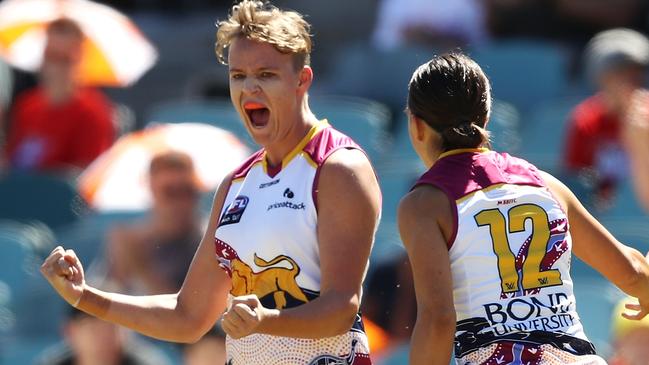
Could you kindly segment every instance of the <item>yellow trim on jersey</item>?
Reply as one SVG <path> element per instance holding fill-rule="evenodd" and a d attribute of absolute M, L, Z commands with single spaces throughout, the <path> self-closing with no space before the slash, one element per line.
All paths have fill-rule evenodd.
<path fill-rule="evenodd" d="M 295 147 L 282 159 L 281 164 L 282 169 L 290 163 L 292 159 L 302 152 L 304 148 L 313 138 L 316 134 L 328 126 L 329 124 L 327 120 L 323 119 L 314 124 L 309 131 Z M 264 157 L 262 161 L 265 174 L 268 173 L 268 164 L 265 151 L 264 153 Z M 308 159 L 307 160 L 312 166 L 317 167 L 317 163 L 316 165 L 312 160 Z"/>
<path fill-rule="evenodd" d="M 462 153 L 472 152 L 481 153 L 487 152 L 490 150 L 487 148 L 465 148 L 461 149 L 455 149 L 447 151 L 441 154 L 438 158 L 438 160 L 444 157 L 445 157 Z"/>
<path fill-rule="evenodd" d="M 310 165 L 315 169 L 319 168 L 318 167 L 318 164 L 312 159 L 310 155 L 305 153 L 306 154 L 303 154 L 304 157 L 306 162 Z"/>
<path fill-rule="evenodd" d="M 506 183 L 502 183 L 498 184 L 492 185 L 486 188 L 474 191 L 460 198 L 456 199 L 456 204 L 459 204 L 467 200 L 472 197 L 472 196 L 478 192 L 486 192 L 503 187 L 504 186 L 509 184 Z"/>

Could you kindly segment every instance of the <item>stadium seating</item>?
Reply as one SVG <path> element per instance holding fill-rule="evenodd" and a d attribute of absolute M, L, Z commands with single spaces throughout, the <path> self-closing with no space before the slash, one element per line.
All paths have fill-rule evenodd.
<path fill-rule="evenodd" d="M 559 172 L 562 165 L 562 159 L 569 117 L 572 110 L 583 98 L 579 96 L 572 96 L 544 101 L 539 103 L 526 115 L 521 123 L 521 136 L 523 143 L 520 150 L 520 156 L 535 164 L 540 168 L 552 172 Z"/>
<path fill-rule="evenodd" d="M 74 222 L 88 210 L 82 198 L 78 196 L 73 185 L 64 179 L 49 175 L 21 173 L 13 173 L 0 177 L 0 219 L 9 219 L 23 221 L 31 221 L 36 220 L 44 223 L 53 228 Z"/>
<path fill-rule="evenodd" d="M 49 317 L 54 313 L 60 301 L 51 289 L 47 287 L 38 270 L 43 256 L 51 251 L 54 241 L 54 234 L 49 228 L 40 222 L 24 223 L 3 219 L 0 223 L 0 277 L 0 364 L 29 364 L 35 353 L 41 349 L 44 342 L 53 340 L 58 330 L 57 316 Z"/>
<path fill-rule="evenodd" d="M 314 88 L 323 92 L 337 94 L 356 95 L 376 100 L 388 105 L 395 114 L 402 111 L 405 107 L 407 94 L 407 86 L 413 72 L 417 67 L 431 58 L 435 50 L 429 47 L 405 47 L 389 51 L 380 51 L 365 43 L 354 43 L 343 47 L 333 58 L 332 70 L 324 80 L 314 84 Z"/>
<path fill-rule="evenodd" d="M 610 353 L 611 349 L 609 344 L 612 314 L 616 304 L 624 296 L 621 292 L 606 280 L 601 277 L 578 277 L 574 277 L 574 290 L 577 306 L 577 310 L 580 316 L 585 332 L 589 339 L 595 346 L 599 355 L 607 357 Z"/>
<path fill-rule="evenodd" d="M 311 109 L 318 118 L 327 119 L 335 128 L 348 135 L 364 148 L 373 160 L 379 160 L 389 149 L 390 142 L 387 130 L 391 122 L 391 114 L 389 109 L 384 105 L 375 101 L 357 97 L 352 97 L 321 95 L 310 96 Z"/>
<path fill-rule="evenodd" d="M 521 110 L 526 111 L 540 102 L 560 97 L 569 89 L 568 76 L 568 50 L 557 44 L 542 41 L 520 40 L 507 40 L 494 42 L 469 50 L 468 54 L 478 62 L 492 82 L 494 97 L 511 103 Z"/>

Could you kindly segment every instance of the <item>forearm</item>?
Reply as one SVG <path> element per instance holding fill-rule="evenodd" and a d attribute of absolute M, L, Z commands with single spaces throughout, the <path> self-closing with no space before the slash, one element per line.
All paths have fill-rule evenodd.
<path fill-rule="evenodd" d="M 644 255 L 634 248 L 629 247 L 625 247 L 625 255 L 627 259 L 628 274 L 624 280 L 619 280 L 619 282 L 614 282 L 620 289 L 629 295 L 638 298 L 649 298 L 649 264 Z"/>
<path fill-rule="evenodd" d="M 323 338 L 343 334 L 349 331 L 355 320 L 358 309 L 356 302 L 357 297 L 347 300 L 333 294 L 323 295 L 310 302 L 297 307 L 283 310 L 271 310 L 261 323 L 257 332 L 278 336 L 301 338 Z"/>
<path fill-rule="evenodd" d="M 438 325 L 432 324 L 428 321 L 418 319 L 415 325 L 411 339 L 410 348 L 411 348 L 409 365 L 448 365 L 450 361 L 452 353 L 454 333 L 454 324 L 446 323 L 441 323 Z"/>
<path fill-rule="evenodd" d="M 90 287 L 86 287 L 78 304 L 77 308 L 99 318 L 128 328 L 148 336 L 167 341 L 180 342 L 193 342 L 201 335 L 196 333 L 195 327 L 189 317 L 185 315 L 179 303 L 177 294 L 171 294 L 144 296 L 132 296 L 106 292 Z"/>

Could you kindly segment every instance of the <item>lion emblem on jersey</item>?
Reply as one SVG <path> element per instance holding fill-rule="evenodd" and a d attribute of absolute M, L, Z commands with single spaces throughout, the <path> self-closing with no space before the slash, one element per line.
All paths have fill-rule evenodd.
<path fill-rule="evenodd" d="M 237 258 L 231 260 L 230 264 L 232 284 L 231 295 L 236 296 L 254 294 L 261 299 L 271 294 L 274 300 L 276 309 L 284 309 L 287 305 L 287 294 L 299 301 L 306 303 L 308 299 L 300 287 L 297 285 L 296 278 L 300 271 L 299 267 L 293 259 L 284 255 L 277 256 L 269 261 L 264 260 L 255 254 L 254 261 L 257 266 L 264 269 L 256 273 L 245 263 Z M 283 266 L 274 266 L 283 263 L 289 264 L 290 269 Z"/>

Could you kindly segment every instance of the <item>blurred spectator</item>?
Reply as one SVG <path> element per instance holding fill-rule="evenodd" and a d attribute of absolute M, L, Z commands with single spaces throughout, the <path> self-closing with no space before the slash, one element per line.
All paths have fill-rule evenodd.
<path fill-rule="evenodd" d="M 6 116 L 8 107 L 11 100 L 11 95 L 13 88 L 13 79 L 11 70 L 7 64 L 0 60 L 0 149 L 5 143 L 5 138 Z M 0 152 L 0 170 L 2 170 L 5 163 Z"/>
<path fill-rule="evenodd" d="M 115 227 L 109 234 L 108 243 L 108 273 L 109 279 L 126 291 L 135 294 L 153 294 L 177 292 L 181 286 L 199 242 L 202 233 L 198 209 L 199 197 L 199 185 L 191 158 L 184 153 L 171 151 L 156 155 L 150 163 L 149 180 L 153 203 L 150 213 L 141 221 Z"/>
<path fill-rule="evenodd" d="M 632 303 L 631 299 L 625 298 L 619 302 L 614 311 L 612 318 L 611 333 L 612 337 L 611 341 L 612 349 L 612 354 L 608 361 L 609 365 L 645 365 L 649 364 L 649 316 L 639 321 L 626 319 L 620 315 L 625 311 L 624 305 L 627 303 Z"/>
<path fill-rule="evenodd" d="M 203 365 L 226 364 L 225 334 L 219 327 L 215 327 L 207 333 L 197 342 L 193 344 L 189 344 L 184 347 L 183 354 L 183 365 Z"/>
<path fill-rule="evenodd" d="M 88 315 L 69 306 L 69 312 L 63 327 L 63 334 L 65 342 L 45 351 L 37 362 L 38 365 L 166 365 L 170 362 L 160 353 L 152 347 L 141 342 L 126 338 L 126 332 L 115 325 Z"/>
<path fill-rule="evenodd" d="M 38 86 L 24 92 L 18 96 L 12 109 L 6 149 L 10 166 L 16 169 L 67 171 L 84 168 L 113 143 L 114 129 L 112 119 L 112 109 L 108 100 L 99 90 L 78 86 L 75 75 L 80 60 L 84 37 L 82 31 L 76 23 L 66 18 L 51 22 L 47 29 L 47 43 L 45 47 Z"/>
<path fill-rule="evenodd" d="M 485 40 L 486 36 L 484 7 L 482 0 L 457 0 L 453 1 L 441 0 L 382 0 L 379 9 L 376 26 L 373 37 L 373 42 L 378 49 L 392 49 L 405 44 L 415 43 L 434 46 L 444 49 L 448 49 L 469 44 L 473 45 Z"/>
<path fill-rule="evenodd" d="M 623 125 L 621 138 L 629 156 L 631 176 L 636 196 L 646 212 L 649 212 L 649 91 L 642 89 L 634 92 L 631 98 L 631 102 Z"/>
<path fill-rule="evenodd" d="M 586 49 L 586 68 L 589 76 L 598 88 L 598 92 L 584 101 L 575 108 L 571 117 L 565 148 L 565 165 L 568 171 L 574 174 L 588 174 L 593 185 L 595 207 L 604 208 L 610 204 L 617 183 L 629 175 L 629 153 L 635 151 L 622 136 L 631 112 L 636 114 L 629 106 L 633 94 L 644 86 L 647 71 L 649 64 L 649 41 L 643 34 L 627 29 L 615 29 L 600 33 L 591 40 Z"/>

